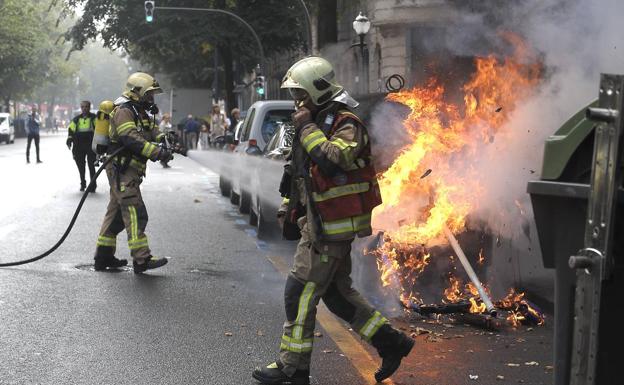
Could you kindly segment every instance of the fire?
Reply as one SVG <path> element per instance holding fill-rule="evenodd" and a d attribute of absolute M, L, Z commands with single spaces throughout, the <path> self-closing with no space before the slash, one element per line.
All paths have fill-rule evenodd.
<path fill-rule="evenodd" d="M 504 310 L 507 310 L 509 314 L 506 320 L 512 324 L 512 326 L 517 327 L 523 324 L 528 325 L 542 325 L 545 321 L 544 315 L 524 298 L 524 293 L 516 293 L 514 289 L 510 289 L 510 290 L 506 297 L 501 300 L 497 303 L 497 307 Z"/>
<path fill-rule="evenodd" d="M 499 58 L 494 55 L 476 58 L 474 63 L 475 73 L 462 87 L 463 103 L 451 103 L 443 82 L 434 78 L 429 80 L 426 86 L 387 95 L 387 99 L 407 106 L 410 111 L 403 125 L 411 140 L 379 179 L 383 202 L 373 213 L 374 226 L 385 231 L 384 242 L 377 251 L 379 265 L 385 285 L 394 279 L 400 283 L 403 290 L 411 291 L 416 279 L 427 268 L 430 256 L 425 248 L 447 243 L 442 232 L 446 226 L 455 234 L 464 230 L 468 215 L 480 207 L 484 191 L 480 179 L 488 177 L 475 172 L 474 157 L 486 146 L 491 145 L 497 135 L 503 133 L 505 125 L 520 102 L 532 93 L 539 81 L 541 66 L 529 48 L 516 35 L 508 34 L 504 38 L 515 48 L 514 54 L 506 58 Z M 460 292 L 453 285 L 444 293 L 446 300 L 453 301 L 454 295 Z"/>

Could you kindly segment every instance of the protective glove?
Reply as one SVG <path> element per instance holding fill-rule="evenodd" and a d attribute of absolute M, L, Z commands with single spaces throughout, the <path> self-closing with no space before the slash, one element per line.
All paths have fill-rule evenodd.
<path fill-rule="evenodd" d="M 73 140 L 72 138 L 68 138 L 66 141 L 67 148 L 71 150 L 72 144 L 73 144 Z"/>
<path fill-rule="evenodd" d="M 173 154 L 169 151 L 165 149 L 161 148 L 158 153 L 157 158 L 156 160 L 165 161 L 165 162 L 170 160 L 173 159 Z"/>
<path fill-rule="evenodd" d="M 305 107 L 301 107 L 292 114 L 292 118 L 294 126 L 297 131 L 301 130 L 302 128 L 311 123 L 313 123 L 311 111 Z"/>

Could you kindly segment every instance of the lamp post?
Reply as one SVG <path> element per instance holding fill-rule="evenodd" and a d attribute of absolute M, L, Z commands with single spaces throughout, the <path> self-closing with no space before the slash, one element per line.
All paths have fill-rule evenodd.
<path fill-rule="evenodd" d="M 369 19 L 361 12 L 360 12 L 353 22 L 353 28 L 359 38 L 359 43 L 353 44 L 352 46 L 360 46 L 361 59 L 360 74 L 362 84 L 361 89 L 361 94 L 367 93 L 368 89 L 368 59 L 367 50 L 365 50 L 366 44 L 364 41 L 366 34 L 369 32 L 371 24 Z"/>

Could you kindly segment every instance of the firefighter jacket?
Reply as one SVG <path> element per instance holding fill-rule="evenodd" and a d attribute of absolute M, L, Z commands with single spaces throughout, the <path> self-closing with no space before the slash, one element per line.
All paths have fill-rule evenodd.
<path fill-rule="evenodd" d="M 316 241 L 338 241 L 351 240 L 356 236 L 367 236 L 372 233 L 371 222 L 372 209 L 381 203 L 381 196 L 371 157 L 371 147 L 367 130 L 359 118 L 340 103 L 331 103 L 328 107 L 318 113 L 314 121 L 297 128 L 297 133 L 289 168 L 292 175 L 286 221 L 297 218 L 297 207 L 305 207 L 307 222 L 311 229 Z"/>
<path fill-rule="evenodd" d="M 127 149 L 121 153 L 114 162 L 117 167 L 120 167 L 122 172 L 129 167 L 136 169 L 140 175 L 145 176 L 146 164 L 148 159 L 153 161 L 157 160 L 160 150 L 157 144 L 152 142 L 159 142 L 162 137 L 154 120 L 149 118 L 149 115 L 143 111 L 140 111 L 130 103 L 126 103 L 116 107 L 111 113 L 109 135 L 111 142 L 111 152 L 124 145 Z"/>
<path fill-rule="evenodd" d="M 91 151 L 91 147 L 94 134 L 95 123 L 96 115 L 92 113 L 88 113 L 86 116 L 78 115 L 73 118 L 68 128 L 68 137 L 73 144 L 74 151 Z"/>

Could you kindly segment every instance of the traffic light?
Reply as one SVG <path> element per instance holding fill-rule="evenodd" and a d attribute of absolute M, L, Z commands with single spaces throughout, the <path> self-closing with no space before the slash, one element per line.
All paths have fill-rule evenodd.
<path fill-rule="evenodd" d="M 257 76 L 255 80 L 255 85 L 256 93 L 262 97 L 264 96 L 265 92 L 265 77 L 263 76 Z"/>
<path fill-rule="evenodd" d="M 153 21 L 153 17 L 155 5 L 155 1 L 145 1 L 144 4 L 146 16 L 146 22 L 150 23 Z"/>

